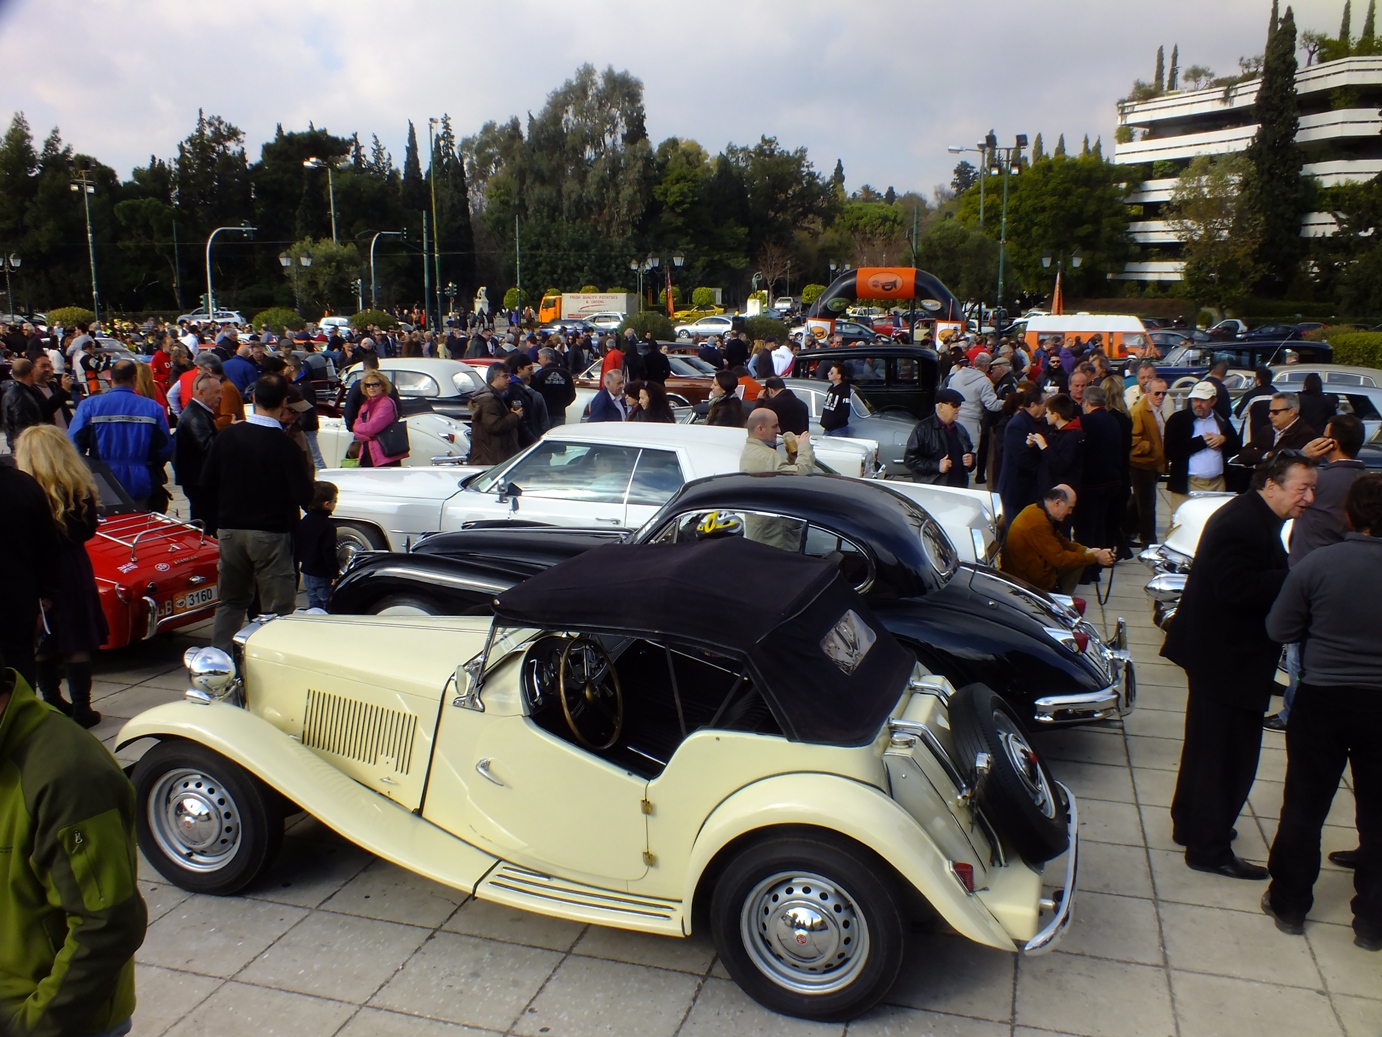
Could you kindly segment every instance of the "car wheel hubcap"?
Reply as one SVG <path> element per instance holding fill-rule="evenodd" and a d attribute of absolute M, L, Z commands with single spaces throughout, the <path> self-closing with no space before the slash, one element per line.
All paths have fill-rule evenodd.
<path fill-rule="evenodd" d="M 853 981 L 868 958 L 868 928 L 848 893 L 837 884 L 815 874 L 783 871 L 760 881 L 745 900 L 741 916 L 741 937 L 754 965 L 775 984 L 798 993 L 826 994 L 843 988 Z"/>
<path fill-rule="evenodd" d="M 238 807 L 218 779 L 201 772 L 183 769 L 171 772 L 160 778 L 149 798 L 148 808 L 151 831 L 159 848 L 166 856 L 195 871 L 211 872 L 221 868 L 233 858 L 240 846 L 242 834 Z"/>
<path fill-rule="evenodd" d="M 1008 717 L 1000 712 L 994 712 L 994 718 L 1003 751 L 1035 804 L 1045 817 L 1054 818 L 1056 813 L 1055 798 L 1041 766 L 1036 752 L 1031 748 L 1023 734 L 1015 728 Z"/>

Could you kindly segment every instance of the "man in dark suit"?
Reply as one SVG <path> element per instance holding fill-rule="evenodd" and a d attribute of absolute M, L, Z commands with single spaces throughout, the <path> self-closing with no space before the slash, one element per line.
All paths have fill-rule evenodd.
<path fill-rule="evenodd" d="M 214 438 L 218 431 L 215 421 L 220 405 L 223 378 L 207 370 L 197 374 L 192 383 L 193 399 L 184 407 L 175 433 L 173 462 L 176 478 L 189 502 L 190 518 L 201 523 L 208 534 L 214 536 L 217 532 L 216 500 L 203 487 L 202 472 Z"/>
<path fill-rule="evenodd" d="M 1254 781 L 1261 747 L 1261 725 L 1271 697 L 1280 647 L 1266 633 L 1265 620 L 1287 575 L 1287 554 L 1280 537 L 1283 522 L 1298 517 L 1312 499 L 1316 475 L 1313 461 L 1301 455 L 1279 453 L 1255 472 L 1251 489 L 1216 512 L 1205 526 L 1178 610 L 1160 653 L 1186 670 L 1189 688 L 1182 755 L 1172 807 L 1173 838 L 1184 847 L 1186 864 L 1193 869 L 1244 879 L 1267 879 L 1267 869 L 1238 858 L 1232 850 L 1233 827 Z"/>
<path fill-rule="evenodd" d="M 1271 454 L 1283 450 L 1301 450 L 1317 437 L 1317 432 L 1299 419 L 1299 398 L 1296 393 L 1279 392 L 1272 395 L 1268 410 L 1270 425 L 1257 431 L 1248 445 L 1244 446 L 1239 455 L 1241 462 L 1248 467 L 1254 466 Z"/>
<path fill-rule="evenodd" d="M 622 370 L 612 370 L 605 374 L 602 388 L 590 401 L 588 422 L 625 421 L 628 415 L 623 401 L 624 377 Z"/>
<path fill-rule="evenodd" d="M 1204 379 L 1214 387 L 1215 395 L 1212 407 L 1226 423 L 1232 414 L 1232 400 L 1224 381 L 1228 372 L 1230 362 L 1226 359 L 1216 359 L 1211 365 Z"/>
<path fill-rule="evenodd" d="M 756 402 L 756 407 L 768 407 L 777 413 L 781 430 L 799 435 L 809 431 L 810 416 L 808 404 L 786 387 L 782 377 L 772 375 L 764 379 L 762 392 Z"/>

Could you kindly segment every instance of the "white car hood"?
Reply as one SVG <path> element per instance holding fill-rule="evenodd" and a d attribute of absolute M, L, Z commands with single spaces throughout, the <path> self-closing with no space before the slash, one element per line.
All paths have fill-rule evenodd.
<path fill-rule="evenodd" d="M 460 490 L 462 482 L 471 475 L 486 470 L 484 467 L 446 465 L 431 467 L 365 469 L 355 468 L 324 470 L 318 477 L 336 484 L 343 494 L 376 495 L 388 497 L 435 501 L 439 503 L 448 499 Z"/>

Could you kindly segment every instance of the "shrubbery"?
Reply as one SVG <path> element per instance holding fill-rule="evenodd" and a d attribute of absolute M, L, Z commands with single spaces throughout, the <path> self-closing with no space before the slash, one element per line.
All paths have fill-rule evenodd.
<path fill-rule="evenodd" d="M 808 307 L 816 301 L 824 292 L 827 286 L 813 283 L 805 286 L 802 290 L 801 299 L 803 307 Z"/>
<path fill-rule="evenodd" d="M 1346 333 L 1327 336 L 1333 351 L 1333 361 L 1338 364 L 1354 365 L 1382 369 L 1382 332 L 1344 332 Z"/>
<path fill-rule="evenodd" d="M 88 309 L 75 306 L 57 308 L 47 311 L 47 317 L 50 326 L 59 325 L 65 328 L 71 328 L 78 322 L 84 321 L 89 323 L 95 320 L 95 313 Z"/>
<path fill-rule="evenodd" d="M 357 332 L 366 331 L 372 324 L 386 330 L 397 326 L 397 320 L 392 314 L 379 310 L 367 309 L 350 316 L 350 326 Z"/>
<path fill-rule="evenodd" d="M 293 331 L 298 331 L 305 326 L 304 319 L 294 310 L 286 307 L 276 306 L 261 311 L 253 316 L 250 323 L 257 329 L 267 325 L 271 331 L 278 333 L 285 326 Z"/>
<path fill-rule="evenodd" d="M 786 341 L 787 335 L 787 326 L 783 321 L 764 316 L 747 317 L 745 323 L 745 330 L 750 342 L 771 337 L 777 338 L 779 342 Z"/>
<path fill-rule="evenodd" d="M 502 308 L 508 310 L 521 307 L 526 304 L 526 293 L 521 292 L 517 287 L 511 287 L 505 292 L 502 303 Z"/>
<path fill-rule="evenodd" d="M 691 298 L 692 304 L 695 308 L 708 307 L 715 305 L 715 293 L 713 289 L 708 287 L 697 287 L 693 290 Z"/>
<path fill-rule="evenodd" d="M 640 339 L 650 331 L 657 341 L 674 341 L 675 335 L 672 323 L 664 314 L 653 311 L 646 311 L 641 313 L 629 314 L 619 326 L 617 332 L 621 337 L 626 330 L 632 329 Z"/>

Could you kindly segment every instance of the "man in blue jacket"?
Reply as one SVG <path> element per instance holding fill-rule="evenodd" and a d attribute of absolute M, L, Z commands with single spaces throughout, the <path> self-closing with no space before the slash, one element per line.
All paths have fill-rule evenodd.
<path fill-rule="evenodd" d="M 171 456 L 173 447 L 165 409 L 155 401 L 139 395 L 134 390 L 137 369 L 135 360 L 119 360 L 111 368 L 111 388 L 107 392 L 85 398 L 78 407 L 68 429 L 69 437 L 81 453 L 98 458 L 105 463 L 139 507 L 146 508 L 155 483 L 151 470 L 152 465 L 162 466 Z"/>

